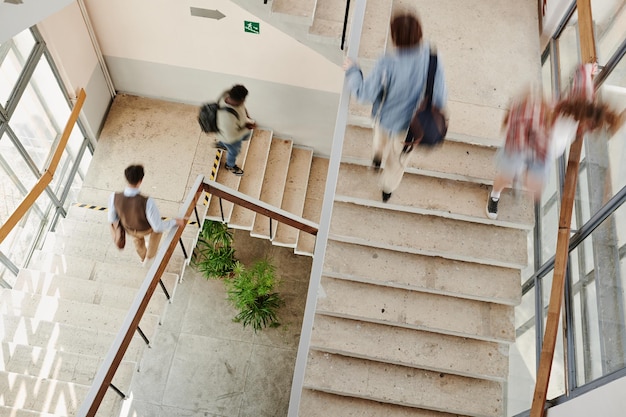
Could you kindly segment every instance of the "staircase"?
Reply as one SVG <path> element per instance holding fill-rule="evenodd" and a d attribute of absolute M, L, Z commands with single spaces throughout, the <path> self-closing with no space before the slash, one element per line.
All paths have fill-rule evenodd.
<path fill-rule="evenodd" d="M 532 198 L 522 192 L 502 194 L 499 219 L 490 221 L 485 214 L 487 195 L 495 174 L 494 159 L 503 109 L 451 100 L 449 109 L 452 116 L 448 140 L 441 148 L 431 151 L 417 150 L 400 187 L 387 203 L 382 203 L 376 174 L 371 168 L 370 107 L 351 102 L 320 285 L 298 412 L 303 417 L 349 416 L 464 416 L 493 417 L 504 416 L 509 347 L 515 341 L 514 308 L 521 300 L 521 272 L 528 264 L 528 233 L 534 225 Z M 309 36 L 335 45 L 340 34 L 339 18 L 345 2 L 272 0 L 272 13 L 294 14 L 294 21 L 307 25 Z M 385 50 L 391 2 L 368 1 L 358 59 L 366 67 Z M 283 240 L 280 227 L 274 236 L 252 230 L 250 220 L 240 222 L 238 213 L 226 208 L 224 218 L 233 227 L 251 230 L 251 234 L 272 239 L 274 244 L 300 246 L 300 239 L 310 240 L 309 250 L 295 252 L 312 255 L 314 238 L 301 235 Z M 267 185 L 283 189 L 285 166 L 274 158 L 275 143 L 265 136 L 263 149 L 269 149 L 272 171 L 281 171 L 280 179 L 253 179 L 264 187 L 254 190 L 254 197 L 268 195 Z M 426 12 L 445 13 L 430 2 L 399 2 L 420 4 Z M 221 217 L 213 200 L 209 212 L 216 221 Z M 245 162 L 264 158 L 249 150 Z M 302 216 L 318 222 L 319 214 L 307 215 L 305 206 Z M 284 192 L 283 203 L 290 193 Z"/>
<path fill-rule="evenodd" d="M 0 289 L 0 332 L 2 347 L 0 390 L 0 416 L 71 416 L 75 415 L 119 329 L 148 270 L 141 266 L 130 241 L 124 251 L 119 251 L 111 242 L 106 213 L 72 206 L 67 217 L 61 220 L 54 231 L 48 234 L 42 249 L 35 252 L 29 267 L 19 271 L 13 289 Z M 113 386 L 128 394 L 133 373 L 139 370 L 142 355 L 147 346 L 140 335 L 136 333 L 113 379 Z M 152 339 L 165 318 L 169 303 L 164 291 L 158 287 L 140 323 L 140 327 L 148 339 Z M 182 251 L 177 250 L 161 280 L 170 296 L 175 293 L 177 283 L 187 261 L 183 258 Z M 122 398 L 110 387 L 96 415 L 106 417 L 119 415 Z M 191 248 L 192 239 L 191 235 L 184 240 Z M 189 235 L 196 232 L 190 227 Z"/>

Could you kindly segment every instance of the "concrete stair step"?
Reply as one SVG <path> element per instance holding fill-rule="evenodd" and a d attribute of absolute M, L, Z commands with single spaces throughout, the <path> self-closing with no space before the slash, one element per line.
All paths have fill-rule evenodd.
<path fill-rule="evenodd" d="M 340 45 L 346 8 L 346 0 L 336 1 L 338 0 L 317 0 L 312 24 L 309 30 L 309 36 L 314 39 L 320 42 Z M 349 21 L 353 13 L 354 7 L 351 7 L 349 13 Z"/>
<path fill-rule="evenodd" d="M 0 289 L 0 314 L 7 315 L 18 315 L 41 320 L 48 320 L 89 329 L 94 329 L 117 333 L 127 314 L 127 310 L 69 300 L 5 289 Z M 159 320 L 158 316 L 150 314 L 144 314 L 140 322 L 140 327 L 150 340 L 155 333 Z"/>
<path fill-rule="evenodd" d="M 456 180 L 475 182 L 482 184 L 492 184 L 497 172 L 494 160 L 497 148 L 493 146 L 452 140 L 446 140 L 441 147 L 430 150 L 417 149 L 412 155 L 406 172 Z M 342 161 L 371 167 L 372 161 L 372 142 L 373 132 L 371 128 L 352 126 L 347 126 L 342 153 Z"/>
<path fill-rule="evenodd" d="M 259 199 L 269 156 L 269 152 L 272 140 L 272 131 L 256 129 L 250 141 L 246 163 L 244 170 L 247 174 L 242 175 L 239 185 L 238 191 L 254 199 Z M 250 210 L 237 205 L 232 208 L 232 213 L 228 222 L 229 227 L 238 229 L 251 230 L 253 225 L 255 213 Z M 234 174 L 225 171 L 226 176 Z"/>
<path fill-rule="evenodd" d="M 284 196 L 289 166 L 293 145 L 293 141 L 273 137 L 271 141 L 267 164 L 264 175 L 260 196 L 260 200 L 280 209 Z M 250 233 L 252 237 L 271 239 L 274 237 L 270 235 L 270 218 L 255 212 Z M 272 220 L 272 235 L 276 230 L 278 221 Z"/>
<path fill-rule="evenodd" d="M 323 201 L 327 176 L 329 159 L 325 158 L 314 156 L 312 160 L 302 217 L 309 220 L 319 223 Z M 297 244 L 294 253 L 302 255 L 312 256 L 315 248 L 315 236 L 305 232 L 299 231 Z"/>
<path fill-rule="evenodd" d="M 470 378 L 382 363 L 319 352 L 309 351 L 304 387 L 323 392 L 412 407 L 467 416 L 486 417 L 500 417 L 503 413 L 503 405 L 501 399 L 503 385 L 499 382 Z"/>
<path fill-rule="evenodd" d="M 229 222 L 234 205 L 230 201 L 222 200 L 220 206 L 220 199 L 211 197 L 208 203 L 208 207 L 206 215 L 206 219 L 217 221 L 222 221 Z M 239 190 L 239 185 L 243 177 L 237 176 L 230 173 L 224 168 L 226 157 L 224 153 L 222 152 L 220 161 L 214 181 L 215 181 L 234 190 Z M 241 167 L 244 169 L 248 169 L 243 162 L 247 162 L 247 156 L 249 147 L 251 140 L 243 141 L 241 151 L 238 157 L 238 165 L 241 161 Z"/>
<path fill-rule="evenodd" d="M 88 279 L 71 277 L 33 271 L 22 269 L 18 275 L 12 290 L 82 302 L 128 310 L 132 304 L 138 289 L 93 281 Z M 146 313 L 162 317 L 169 303 L 161 290 L 156 290 L 146 309 Z"/>
<path fill-rule="evenodd" d="M 498 343 L 511 343 L 515 341 L 514 308 L 511 306 L 457 298 L 368 284 L 322 276 L 320 294 L 318 298 L 316 312 L 320 314 L 407 328 Z"/>
<path fill-rule="evenodd" d="M 516 269 L 498 267 L 452 260 L 440 257 L 426 256 L 336 241 L 328 240 L 324 263 L 324 275 L 331 277 L 410 290 L 514 306 L 521 302 L 520 271 Z"/>
<path fill-rule="evenodd" d="M 91 355 L 87 355 L 57 350 L 12 343 L 2 342 L 0 371 L 17 373 L 41 378 L 75 383 L 90 386 L 104 358 Z M 133 374 L 137 369 L 136 362 L 122 361 L 117 370 L 112 382 L 116 387 L 125 392 L 129 390 Z"/>
<path fill-rule="evenodd" d="M 318 314 L 315 318 L 311 343 L 311 348 L 319 351 L 432 371 L 496 381 L 506 381 L 508 374 L 508 345 L 480 341 L 473 339 L 450 336 L 360 321 L 327 316 Z"/>
<path fill-rule="evenodd" d="M 391 199 L 386 203 L 382 202 L 380 190 L 377 185 L 378 173 L 368 167 L 361 165 L 343 163 L 340 167 L 335 200 L 370 206 L 382 207 L 421 214 L 430 214 L 459 220 L 531 230 L 534 226 L 534 203 L 530 194 L 516 197 L 512 193 L 506 192 L 502 194 L 499 206 L 499 215 L 497 220 L 491 220 L 486 215 L 487 196 L 492 188 L 483 184 L 445 179 L 413 174 L 404 175 L 400 186 L 393 194 Z"/>
<path fill-rule="evenodd" d="M 284 18 L 295 23 L 309 25 L 312 23 L 316 5 L 316 0 L 272 0 L 271 7 L 272 14 L 284 15 Z"/>
<path fill-rule="evenodd" d="M 75 416 L 77 411 L 90 388 L 89 386 L 75 383 L 52 380 L 9 372 L 0 372 L 0 392 L 4 393 L 0 397 L 0 406 L 37 412 L 49 413 L 58 416 Z M 109 388 L 98 411 L 97 416 L 112 416 L 118 414 L 122 399 Z"/>
<path fill-rule="evenodd" d="M 331 222 L 330 237 L 336 240 L 419 254 L 444 257 L 450 259 L 473 262 L 509 268 L 524 268 L 527 263 L 527 231 L 466 222 L 452 219 L 402 212 L 394 212 L 392 216 L 384 209 L 339 202 L 335 202 Z"/>
<path fill-rule="evenodd" d="M 456 414 L 440 413 L 412 407 L 408 407 L 342 395 L 336 395 L 317 390 L 303 389 L 301 396 L 301 400 L 299 411 L 299 416 L 316 417 L 341 416 L 376 417 L 384 416 L 387 417 L 460 417 Z"/>
<path fill-rule="evenodd" d="M 132 241 L 127 241 L 126 247 L 122 250 L 118 249 L 109 237 L 106 241 L 98 241 L 83 237 L 77 236 L 68 237 L 56 235 L 55 233 L 48 233 L 42 251 L 61 255 L 69 252 L 73 256 L 113 264 L 124 264 L 132 267 L 143 266 L 134 248 Z M 185 254 L 179 244 L 173 253 L 166 268 L 166 272 L 175 273 L 182 275 L 185 265 L 188 264 L 193 247 L 191 238 L 183 239 L 183 242 L 187 257 L 185 259 Z M 164 239 L 160 242 L 163 243 Z"/>
<path fill-rule="evenodd" d="M 447 107 L 449 118 L 448 132 L 446 137 L 450 139 L 463 141 L 474 142 L 489 146 L 501 146 L 503 143 L 503 136 L 501 126 L 508 109 L 503 106 L 496 107 L 477 104 L 459 100 L 448 100 Z"/>
<path fill-rule="evenodd" d="M 3 315 L 0 324 L 0 337 L 2 342 L 19 344 L 62 351 L 84 355 L 92 355 L 104 358 L 115 338 L 117 330 L 113 332 L 104 331 L 99 329 L 88 329 L 70 324 L 66 324 L 44 320 L 8 315 Z M 147 346 L 142 338 L 134 337 L 131 342 L 124 356 L 124 360 L 138 363 L 144 350 Z"/>
<path fill-rule="evenodd" d="M 313 155 L 313 150 L 309 148 L 294 147 L 292 151 L 287 175 L 287 179 L 281 208 L 298 216 L 302 216 L 305 202 Z M 273 245 L 295 248 L 298 240 L 298 229 L 280 222 L 276 228 L 276 232 L 273 241 Z"/>
<path fill-rule="evenodd" d="M 130 287 L 131 288 L 139 288 L 144 280 L 149 269 L 138 265 L 113 264 L 64 254 L 58 254 L 40 251 L 35 251 L 31 262 L 28 268 L 37 268 L 37 270 L 30 270 L 32 274 L 42 274 L 51 273 L 55 275 L 77 277 L 110 284 Z M 165 272 L 161 278 L 168 292 L 173 295 L 177 286 L 179 275 L 171 272 Z M 156 293 L 161 291 L 157 289 Z"/>
<path fill-rule="evenodd" d="M 367 1 L 358 54 L 359 59 L 375 60 L 384 54 L 386 48 L 393 1 L 390 0 Z"/>

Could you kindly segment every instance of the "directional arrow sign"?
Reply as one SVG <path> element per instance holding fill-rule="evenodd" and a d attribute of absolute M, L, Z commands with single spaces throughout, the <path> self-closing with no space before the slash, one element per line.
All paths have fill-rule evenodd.
<path fill-rule="evenodd" d="M 204 9 L 202 8 L 190 7 L 192 17 L 193 16 L 202 17 L 214 19 L 218 20 L 226 16 L 218 10 Z"/>

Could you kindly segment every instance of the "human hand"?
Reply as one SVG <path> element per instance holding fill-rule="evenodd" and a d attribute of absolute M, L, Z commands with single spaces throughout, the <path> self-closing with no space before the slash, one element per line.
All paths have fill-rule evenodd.
<path fill-rule="evenodd" d="M 351 59 L 347 57 L 344 62 L 342 67 L 344 71 L 346 71 L 351 67 L 355 65 L 355 64 Z"/>
<path fill-rule="evenodd" d="M 256 123 L 246 123 L 245 127 L 249 129 L 253 129 L 257 127 Z"/>
<path fill-rule="evenodd" d="M 186 225 L 188 218 L 177 218 L 175 219 L 177 227 L 182 227 Z"/>

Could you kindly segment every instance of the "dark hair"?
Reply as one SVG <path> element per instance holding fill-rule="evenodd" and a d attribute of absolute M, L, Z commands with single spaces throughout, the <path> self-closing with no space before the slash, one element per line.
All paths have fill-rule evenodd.
<path fill-rule="evenodd" d="M 127 182 L 131 185 L 135 185 L 139 183 L 143 179 L 144 175 L 144 169 L 142 165 L 131 165 L 126 168 L 124 172 Z"/>
<path fill-rule="evenodd" d="M 230 90 L 228 93 L 229 97 L 234 100 L 239 102 L 243 102 L 247 96 L 248 92 L 248 90 L 242 85 L 234 85 Z"/>
<path fill-rule="evenodd" d="M 422 39 L 422 29 L 418 17 L 413 14 L 404 12 L 396 15 L 392 19 L 390 25 L 390 29 L 392 40 L 395 46 L 399 48 L 410 48 L 419 44 Z"/>

